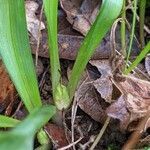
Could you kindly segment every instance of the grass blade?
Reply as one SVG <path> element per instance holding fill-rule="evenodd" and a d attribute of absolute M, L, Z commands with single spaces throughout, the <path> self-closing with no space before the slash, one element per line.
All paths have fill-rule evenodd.
<path fill-rule="evenodd" d="M 134 70 L 135 66 L 136 68 L 137 66 L 142 60 L 150 50 L 150 42 L 148 42 L 148 43 L 145 47 L 141 52 L 139 55 L 140 56 L 137 56 L 133 63 L 128 67 L 130 68 L 127 68 L 124 72 L 124 74 L 128 74 L 129 73 L 133 70 Z"/>
<path fill-rule="evenodd" d="M 3 150 L 33 150 L 33 148 L 34 136 L 39 129 L 46 124 L 51 117 L 55 114 L 56 110 L 54 106 L 43 106 L 42 108 L 34 110 L 27 118 L 12 130 L 7 132 L 1 132 L 0 135 L 0 149 Z"/>
<path fill-rule="evenodd" d="M 105 35 L 108 31 L 112 25 L 114 21 L 118 16 L 119 15 L 122 8 L 123 2 L 123 0 L 103 0 L 103 2 L 98 16 L 96 20 L 91 28 L 89 32 L 85 38 L 79 50 L 79 51 L 75 64 L 73 68 L 68 86 L 68 89 L 70 98 L 71 100 L 73 96 L 79 80 L 81 75 L 85 68 L 90 58 L 94 52 L 94 51 Z"/>
<path fill-rule="evenodd" d="M 11 127 L 15 127 L 19 122 L 20 124 L 20 121 L 16 119 L 11 118 L 6 116 L 0 115 L 0 127 L 5 127 L 3 128 Z"/>
<path fill-rule="evenodd" d="M 27 109 L 31 112 L 35 107 L 39 107 L 41 106 L 41 102 L 40 98 L 39 93 L 36 76 L 33 62 L 30 48 L 29 43 L 28 35 L 26 27 L 26 23 L 24 5 L 24 0 L 0 0 L 0 51 L 2 59 L 11 77 L 11 78 L 15 85 L 17 90 L 21 97 Z"/>

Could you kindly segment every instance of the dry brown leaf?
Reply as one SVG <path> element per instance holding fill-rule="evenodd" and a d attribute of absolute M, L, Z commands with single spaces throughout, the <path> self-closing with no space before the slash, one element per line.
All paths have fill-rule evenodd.
<path fill-rule="evenodd" d="M 36 14 L 35 16 L 36 10 L 37 10 L 39 6 L 38 5 L 35 1 L 31 1 L 27 0 L 29 1 L 25 1 L 26 15 L 27 22 L 27 26 L 28 30 L 36 40 L 38 40 L 39 34 L 39 26 L 40 26 L 40 30 L 46 29 L 45 28 L 45 26 L 43 22 L 42 21 L 40 25 L 40 23 L 39 19 L 38 21 Z"/>
<path fill-rule="evenodd" d="M 150 55 L 147 55 L 146 59 L 145 57 L 145 67 L 149 76 L 150 76 Z"/>
<path fill-rule="evenodd" d="M 63 128 L 57 126 L 56 124 L 49 123 L 45 126 L 45 130 L 49 137 L 52 141 L 54 145 L 54 146 L 56 149 L 59 148 L 63 147 L 68 145 L 68 142 L 66 138 L 65 132 Z"/>
<path fill-rule="evenodd" d="M 75 0 L 77 1 L 71 0 L 60 0 L 60 2 L 62 9 L 66 12 L 67 16 L 67 20 L 72 24 L 74 29 L 75 29 L 84 35 L 86 35 L 95 19 L 99 11 L 99 1 L 97 0 L 92 1 L 90 0 Z"/>
<path fill-rule="evenodd" d="M 114 100 L 112 100 L 113 89 L 113 85 L 111 79 L 110 81 L 110 76 L 112 75 L 111 71 L 111 67 L 109 61 L 110 60 L 107 60 L 103 59 L 105 60 L 100 60 L 90 61 L 90 64 L 96 67 L 101 74 L 101 77 L 93 82 L 93 84 L 96 89 L 100 94 L 103 99 L 105 99 L 106 102 L 110 103 Z"/>
<path fill-rule="evenodd" d="M 0 61 L 0 112 L 1 112 L 6 109 L 6 110 L 5 114 L 6 113 L 8 116 L 11 112 L 11 108 L 8 106 L 12 106 L 14 99 L 15 95 L 16 91 L 15 93 L 15 88 L 9 77 L 8 73 L 7 73 L 3 64 L 1 60 Z M 9 108 L 7 109 L 5 108 Z"/>
<path fill-rule="evenodd" d="M 101 99 L 99 99 L 93 85 L 92 81 L 87 74 L 85 75 L 84 76 L 84 81 L 82 78 L 82 83 L 80 83 L 80 87 L 79 85 L 78 89 L 75 94 L 75 101 L 77 101 L 77 103 L 81 109 L 95 120 L 99 122 L 104 122 L 106 118 L 106 114 L 101 105 L 100 102 Z"/>
<path fill-rule="evenodd" d="M 113 82 L 118 88 L 122 93 L 122 95 L 115 103 L 110 106 L 107 110 L 108 115 L 118 119 L 121 120 L 121 125 L 125 124 L 127 125 L 133 121 L 134 121 L 137 119 L 144 117 L 150 109 L 150 83 L 147 81 L 142 80 L 134 77 L 128 76 L 118 76 L 119 81 L 112 79 Z M 122 110 L 121 107 L 122 104 L 124 108 Z M 128 118 L 129 115 L 130 117 L 130 119 L 126 119 Z M 119 113 L 118 111 L 119 109 Z"/>

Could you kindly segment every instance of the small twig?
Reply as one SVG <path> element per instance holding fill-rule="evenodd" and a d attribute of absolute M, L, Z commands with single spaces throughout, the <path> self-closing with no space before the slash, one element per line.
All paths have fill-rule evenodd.
<path fill-rule="evenodd" d="M 148 119 L 149 121 L 150 116 L 150 112 L 149 110 L 147 114 L 139 124 L 136 131 L 134 131 L 128 140 L 123 147 L 122 150 L 127 150 L 134 149 L 139 140 L 142 135 L 142 134 L 145 130 L 145 126 L 146 126 Z"/>
<path fill-rule="evenodd" d="M 40 81 L 39 86 L 40 92 L 42 90 L 43 82 L 47 72 L 48 72 L 49 68 L 49 65 L 45 70 Z"/>
<path fill-rule="evenodd" d="M 57 149 L 60 150 L 66 150 L 70 148 L 75 145 L 82 140 L 82 137 L 80 138 L 76 141 L 64 147 Z"/>
<path fill-rule="evenodd" d="M 89 150 L 94 150 L 95 146 L 97 145 L 104 133 L 109 123 L 111 118 L 109 117 L 108 116 L 102 128 L 99 133 L 94 142 L 90 148 Z"/>

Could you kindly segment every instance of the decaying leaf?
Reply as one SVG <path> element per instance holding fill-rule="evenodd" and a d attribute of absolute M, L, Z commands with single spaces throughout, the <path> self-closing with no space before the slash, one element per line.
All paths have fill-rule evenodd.
<path fill-rule="evenodd" d="M 40 30 L 46 29 L 45 28 L 45 26 L 43 22 L 40 23 L 40 22 L 37 18 L 35 14 L 37 9 L 38 9 L 39 6 L 38 5 L 35 1 L 29 1 L 29 0 L 25 2 L 26 13 L 27 25 L 28 30 L 36 40 L 38 40 L 39 32 L 39 27 L 40 25 Z"/>
<path fill-rule="evenodd" d="M 94 22 L 99 11 L 99 1 L 97 0 L 91 1 L 93 0 L 75 0 L 77 1 L 71 0 L 60 0 L 60 2 L 62 9 L 66 12 L 67 16 L 67 20 L 72 24 L 74 29 L 75 29 L 84 35 L 86 35 L 90 28 L 93 22 Z"/>
<path fill-rule="evenodd" d="M 109 60 L 107 60 L 103 59 L 105 60 L 90 61 L 90 64 L 96 67 L 101 74 L 101 77 L 93 82 L 93 84 L 96 89 L 100 94 L 103 99 L 105 99 L 105 101 L 110 103 L 112 102 L 113 86 L 111 79 L 110 81 L 110 76 L 112 76 L 110 62 L 109 64 Z"/>
<path fill-rule="evenodd" d="M 66 138 L 65 132 L 63 128 L 56 126 L 58 125 L 48 123 L 45 127 L 45 130 L 49 137 L 52 141 L 54 145 L 54 146 L 56 149 L 59 148 L 63 147 L 68 145 L 68 142 Z"/>
<path fill-rule="evenodd" d="M 147 55 L 146 59 L 145 60 L 145 67 L 149 76 L 150 76 L 150 55 Z"/>
<path fill-rule="evenodd" d="M 107 114 L 111 117 L 117 119 L 119 119 L 121 122 L 121 126 L 120 124 L 121 128 L 125 129 L 129 124 L 130 116 L 130 115 L 127 109 L 126 110 L 125 96 L 123 95 L 121 95 L 116 102 L 114 102 L 111 106 L 107 108 Z"/>
<path fill-rule="evenodd" d="M 118 88 L 122 93 L 122 95 L 115 103 L 110 106 L 107 110 L 108 115 L 113 117 L 114 118 L 118 118 L 120 121 L 121 119 L 122 124 L 127 124 L 127 125 L 131 122 L 136 120 L 137 119 L 144 117 L 150 109 L 150 83 L 147 81 L 142 80 L 131 76 L 119 76 L 117 77 L 122 80 L 119 81 L 113 80 L 113 82 Z M 121 109 L 120 105 L 123 105 L 124 109 Z M 120 107 L 120 111 L 118 113 L 118 111 Z M 129 119 L 128 117 L 129 115 Z"/>
<path fill-rule="evenodd" d="M 89 78 L 88 74 L 84 74 L 84 80 L 82 77 L 82 81 L 75 94 L 75 98 L 74 98 L 77 103 L 81 109 L 95 120 L 99 122 L 104 122 L 106 118 L 106 114 L 101 105 L 100 102 L 101 98 L 100 100 L 97 96 L 97 94 L 94 88 L 92 80 Z"/>
<path fill-rule="evenodd" d="M 14 101 L 16 92 L 15 93 L 15 88 L 9 77 L 8 73 L 7 73 L 3 64 L 1 60 L 0 61 L 0 112 L 1 112 L 6 109 L 6 113 L 8 116 L 11 112 L 11 107 Z"/>

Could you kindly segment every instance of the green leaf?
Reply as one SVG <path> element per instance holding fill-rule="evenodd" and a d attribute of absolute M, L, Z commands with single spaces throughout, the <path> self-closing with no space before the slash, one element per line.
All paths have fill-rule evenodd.
<path fill-rule="evenodd" d="M 68 88 L 70 98 L 71 100 L 73 96 L 78 83 L 81 76 L 91 56 L 93 55 L 94 51 L 101 41 L 108 31 L 112 25 L 114 21 L 118 16 L 119 15 L 122 8 L 123 2 L 123 0 L 103 0 L 103 2 L 100 11 L 96 20 L 91 28 L 89 32 L 85 38 L 79 50 L 75 64 L 72 71 L 69 83 L 67 88 Z"/>
<path fill-rule="evenodd" d="M 134 4 L 134 7 L 132 8 L 133 12 L 133 14 L 132 27 L 130 37 L 129 49 L 128 49 L 126 61 L 126 66 L 127 64 L 128 63 L 132 48 L 133 41 L 135 30 L 136 22 L 136 18 L 137 12 L 136 14 L 137 8 L 137 1 L 139 0 L 133 0 Z"/>
<path fill-rule="evenodd" d="M 134 70 L 135 66 L 136 68 L 137 66 L 142 60 L 146 55 L 149 51 L 150 53 L 150 42 L 148 42 L 148 43 L 138 56 L 136 58 L 133 63 L 128 67 L 130 68 L 127 68 L 124 72 L 124 74 L 128 74 L 129 73 L 133 70 Z"/>
<path fill-rule="evenodd" d="M 9 73 L 11 78 L 15 85 L 17 90 L 21 97 L 27 109 L 31 112 L 34 108 L 42 106 L 38 88 L 36 76 L 30 48 L 29 43 L 28 35 L 26 25 L 25 13 L 24 4 L 24 0 L 0 0 L 0 53 L 3 61 Z"/>
<path fill-rule="evenodd" d="M 62 110 L 68 108 L 70 104 L 70 100 L 68 94 L 67 88 L 59 82 L 61 81 L 60 68 L 59 56 L 58 49 L 57 29 L 57 16 L 58 4 L 58 0 L 44 0 L 44 8 L 47 20 L 48 35 L 49 39 L 48 41 L 50 49 L 49 48 L 50 59 L 51 73 L 52 85 L 53 93 L 53 97 L 56 107 L 60 110 Z"/>
<path fill-rule="evenodd" d="M 28 117 L 15 128 L 10 131 L 5 132 L 1 132 L 0 135 L 0 149 L 3 150 L 33 150 L 34 137 L 37 131 L 48 122 L 49 119 L 54 115 L 56 111 L 54 106 L 43 106 L 42 108 L 34 110 Z"/>
<path fill-rule="evenodd" d="M 45 13 L 47 20 L 48 37 L 49 50 L 50 58 L 51 74 L 52 83 L 53 93 L 53 97 L 55 100 L 55 91 L 60 82 L 60 66 L 58 50 L 58 46 L 57 31 L 57 16 L 58 4 L 58 0 L 43 0 L 44 7 Z"/>
<path fill-rule="evenodd" d="M 16 119 L 11 118 L 6 116 L 0 115 L 0 127 L 15 127 L 19 122 L 20 124 L 20 121 Z"/>

